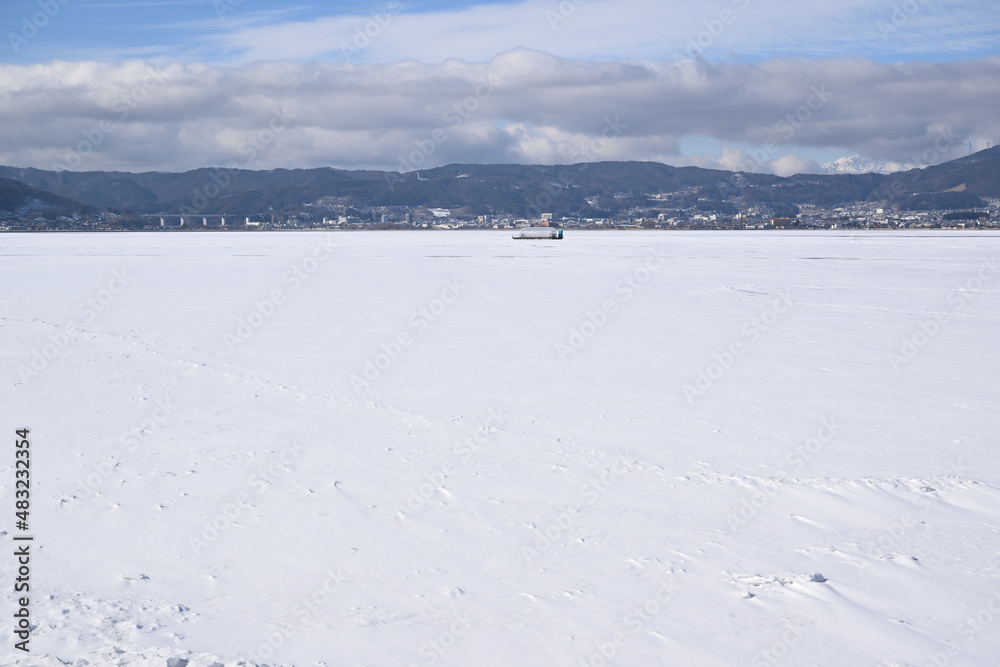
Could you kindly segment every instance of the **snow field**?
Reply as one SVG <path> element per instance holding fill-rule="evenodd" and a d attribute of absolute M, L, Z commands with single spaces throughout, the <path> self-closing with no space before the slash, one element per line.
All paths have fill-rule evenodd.
<path fill-rule="evenodd" d="M 1000 235 L 980 233 L 772 233 L 572 232 L 561 242 L 516 241 L 501 232 L 86 234 L 5 235 L 0 240 L 5 290 L 0 320 L 5 428 L 31 427 L 33 455 L 32 657 L 13 654 L 10 614 L 0 618 L 1 664 L 246 665 L 986 665 L 1000 650 L 1000 469 L 996 458 Z M 1 464 L 3 506 L 13 505 L 13 456 Z M 10 582 L 13 529 L 7 521 L 0 567 Z M 4 587 L 4 608 L 13 609 L 13 590 Z"/>

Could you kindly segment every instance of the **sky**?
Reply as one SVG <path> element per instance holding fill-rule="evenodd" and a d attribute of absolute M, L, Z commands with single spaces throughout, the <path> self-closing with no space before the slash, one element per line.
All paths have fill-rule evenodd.
<path fill-rule="evenodd" d="M 811 0 L 533 0 L 490 2 L 388 0 L 285 4 L 263 0 L 6 0 L 0 8 L 0 165 L 62 170 L 182 171 L 210 165 L 258 169 L 326 167 L 410 171 L 451 163 L 562 164 L 602 160 L 639 160 L 780 174 L 824 172 L 822 163 L 847 156 L 919 166 L 946 161 L 1000 142 L 1000 24 L 997 0 L 842 0 L 836 3 Z"/>

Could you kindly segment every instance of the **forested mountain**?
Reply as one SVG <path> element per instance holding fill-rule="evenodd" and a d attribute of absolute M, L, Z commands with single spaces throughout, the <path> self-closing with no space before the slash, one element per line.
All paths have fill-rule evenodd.
<path fill-rule="evenodd" d="M 373 206 L 440 207 L 470 215 L 505 214 L 530 217 L 543 211 L 561 215 L 595 216 L 650 205 L 654 195 L 669 195 L 669 206 L 724 211 L 742 205 L 764 205 L 778 210 L 801 203 L 829 207 L 861 201 L 887 201 L 908 208 L 945 209 L 981 206 L 983 197 L 1000 197 L 1000 146 L 976 154 L 931 167 L 892 174 L 795 175 L 790 177 L 673 166 L 650 162 L 598 162 L 564 166 L 455 164 L 416 172 L 351 171 L 328 168 L 260 171 L 208 168 L 181 173 L 72 172 L 0 167 L 0 176 L 65 198 L 58 201 L 74 200 L 99 210 L 127 211 L 142 214 L 167 213 L 236 214 L 264 211 L 297 211 L 306 206 L 332 202 L 357 209 Z M 20 195 L 12 192 L 10 201 L 16 206 Z"/>

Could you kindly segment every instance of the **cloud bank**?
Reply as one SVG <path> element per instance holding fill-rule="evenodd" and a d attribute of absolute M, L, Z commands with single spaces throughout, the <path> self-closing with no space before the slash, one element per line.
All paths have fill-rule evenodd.
<path fill-rule="evenodd" d="M 272 60 L 375 62 L 417 61 L 437 64 L 453 57 L 482 62 L 515 48 L 528 48 L 571 59 L 662 60 L 698 54 L 712 61 L 796 56 L 817 57 L 861 56 L 876 59 L 949 59 L 975 57 L 995 50 L 998 22 L 995 2 L 989 0 L 709 0 L 695 4 L 685 0 L 525 0 L 518 2 L 458 2 L 416 3 L 409 0 L 376 0 L 359 4 L 281 5 L 272 0 L 213 0 L 175 7 L 176 21 L 163 23 L 151 34 L 146 11 L 136 13 L 137 33 L 154 39 L 140 43 L 123 37 L 118 15 L 108 17 L 116 30 L 102 35 L 100 24 L 93 33 L 70 32 L 37 47 L 49 54 L 43 59 L 79 57 L 81 51 L 106 53 L 105 48 L 117 46 L 122 54 L 156 59 L 234 64 Z"/>
<path fill-rule="evenodd" d="M 236 165 L 254 169 L 326 166 L 409 170 L 456 162 L 497 163 L 564 163 L 591 160 L 645 160 L 780 173 L 817 170 L 815 163 L 801 156 L 803 149 L 832 147 L 878 159 L 925 164 L 964 155 L 969 140 L 981 147 L 1000 138 L 1000 57 L 938 63 L 884 64 L 861 58 L 775 58 L 749 63 L 716 63 L 687 59 L 655 62 L 574 60 L 517 48 L 480 63 L 450 60 L 435 65 L 409 61 L 382 64 L 267 62 L 230 67 L 189 64 L 74 62 L 0 66 L 0 163 L 21 167 L 177 171 L 206 166 Z M 681 155 L 679 141 L 690 135 L 713 137 L 725 147 L 719 155 Z"/>

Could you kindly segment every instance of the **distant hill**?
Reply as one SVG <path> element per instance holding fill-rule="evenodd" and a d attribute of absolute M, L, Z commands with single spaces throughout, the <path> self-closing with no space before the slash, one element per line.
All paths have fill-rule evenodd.
<path fill-rule="evenodd" d="M 892 200 L 905 206 L 918 205 L 939 208 L 966 208 L 980 205 L 983 197 L 1000 197 L 1000 147 L 925 169 L 913 169 L 888 175 L 879 173 L 817 175 L 801 174 L 785 178 L 771 175 L 673 166 L 652 162 L 601 162 L 554 166 L 456 164 L 404 174 L 376 171 L 351 171 L 329 168 L 257 171 L 204 168 L 182 173 L 64 172 L 0 167 L 0 176 L 94 207 L 145 214 L 167 213 L 253 215 L 264 212 L 298 212 L 331 204 L 356 209 L 393 206 L 446 208 L 462 215 L 509 214 L 528 218 L 547 211 L 559 216 L 601 217 L 643 208 L 735 211 L 738 206 L 759 205 L 783 212 L 800 203 L 829 207 L 861 201 Z M 652 198 L 667 193 L 669 198 Z"/>
<path fill-rule="evenodd" d="M 83 214 L 93 212 L 92 208 L 81 203 L 25 184 L 16 180 L 0 178 L 0 212 L 28 215 L 34 213 L 50 219 L 65 215 Z"/>
<path fill-rule="evenodd" d="M 1000 198 L 1000 145 L 958 159 L 921 169 L 916 169 L 889 176 L 880 189 L 881 194 L 890 193 L 905 207 L 914 208 L 922 204 L 926 208 L 964 208 L 982 206 L 982 198 Z"/>

